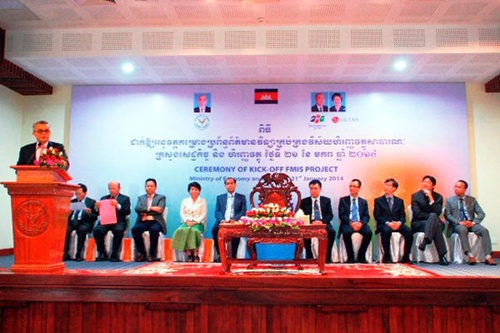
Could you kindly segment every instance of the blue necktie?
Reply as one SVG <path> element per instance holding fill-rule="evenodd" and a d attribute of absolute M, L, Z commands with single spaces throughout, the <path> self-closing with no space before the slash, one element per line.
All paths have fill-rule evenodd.
<path fill-rule="evenodd" d="M 353 199 L 352 208 L 352 221 L 359 221 L 358 213 L 357 200 L 355 199 Z"/>
<path fill-rule="evenodd" d="M 462 199 L 459 200 L 460 217 L 460 221 L 464 221 L 468 220 L 468 218 L 467 214 L 465 210 L 464 204 L 464 200 Z"/>
<path fill-rule="evenodd" d="M 321 220 L 321 216 L 319 207 L 318 202 L 318 201 L 316 198 L 314 201 L 314 220 Z"/>

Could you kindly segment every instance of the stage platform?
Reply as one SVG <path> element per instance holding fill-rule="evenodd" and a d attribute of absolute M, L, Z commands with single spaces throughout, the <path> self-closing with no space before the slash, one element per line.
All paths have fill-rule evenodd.
<path fill-rule="evenodd" d="M 58 274 L 20 274 L 11 272 L 12 256 L 0 257 L 0 332 L 73 332 L 312 332 L 500 332 L 500 266 L 475 265 L 451 265 L 446 267 L 428 264 L 407 265 L 399 264 L 384 265 L 380 264 L 355 265 L 327 264 L 327 275 L 319 274 L 317 266 L 307 264 L 301 272 L 292 266 L 260 265 L 257 269 L 247 270 L 245 265 L 234 265 L 230 274 L 220 275 L 220 263 L 178 263 L 166 262 L 152 263 L 66 262 L 66 271 Z"/>

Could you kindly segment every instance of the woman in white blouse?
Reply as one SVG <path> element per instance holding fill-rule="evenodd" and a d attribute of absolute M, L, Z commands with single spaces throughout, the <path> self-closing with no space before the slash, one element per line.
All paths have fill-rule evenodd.
<path fill-rule="evenodd" d="M 181 222 L 181 226 L 174 232 L 171 243 L 171 248 L 177 250 L 186 252 L 189 262 L 200 262 L 200 259 L 198 255 L 198 249 L 201 243 L 201 234 L 204 232 L 207 214 L 207 207 L 206 200 L 199 197 L 201 190 L 201 185 L 195 181 L 188 184 L 188 190 L 190 197 L 186 198 L 182 201 L 180 210 Z"/>

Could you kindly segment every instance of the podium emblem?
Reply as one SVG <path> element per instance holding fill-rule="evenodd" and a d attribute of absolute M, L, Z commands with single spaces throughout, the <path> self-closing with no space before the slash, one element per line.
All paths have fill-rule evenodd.
<path fill-rule="evenodd" d="M 15 220 L 14 224 L 17 230 L 23 235 L 27 237 L 32 237 L 37 236 L 43 234 L 47 230 L 49 223 L 49 218 L 47 210 L 45 206 L 39 201 L 32 200 L 28 200 L 19 205 L 15 213 Z"/>

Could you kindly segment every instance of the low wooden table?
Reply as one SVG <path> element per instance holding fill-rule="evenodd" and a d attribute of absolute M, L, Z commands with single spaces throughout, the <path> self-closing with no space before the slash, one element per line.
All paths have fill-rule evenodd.
<path fill-rule="evenodd" d="M 232 263 L 249 263 L 248 268 L 253 268 L 259 263 L 274 263 L 295 264 L 298 269 L 302 269 L 301 264 L 308 263 L 317 263 L 320 274 L 326 274 L 325 268 L 327 241 L 327 233 L 324 224 L 302 226 L 298 229 L 294 229 L 287 227 L 283 227 L 266 230 L 253 231 L 251 227 L 240 224 L 221 224 L 219 227 L 218 240 L 221 262 L 221 274 L 229 273 Z M 293 243 L 297 244 L 297 248 L 294 258 L 290 260 L 259 260 L 254 251 L 254 244 L 262 242 L 267 243 L 273 243 L 280 244 Z M 232 251 L 231 246 L 231 238 L 248 237 L 247 244 L 251 258 L 249 259 L 243 259 L 231 258 Z M 317 259 L 301 259 L 300 257 L 304 238 L 318 238 L 318 255 Z"/>

